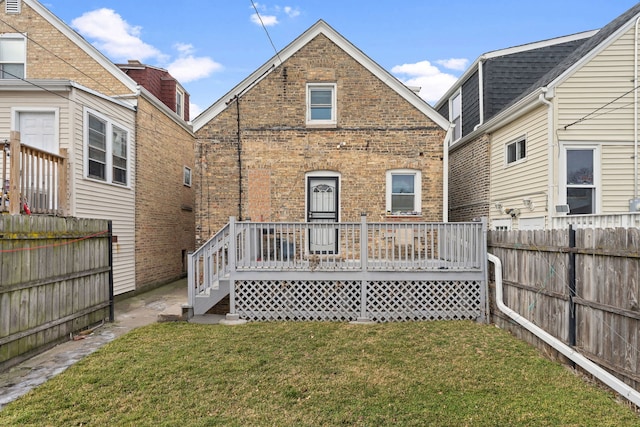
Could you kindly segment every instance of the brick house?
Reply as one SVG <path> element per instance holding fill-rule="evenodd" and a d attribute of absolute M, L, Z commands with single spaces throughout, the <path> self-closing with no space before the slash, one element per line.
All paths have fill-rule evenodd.
<path fill-rule="evenodd" d="M 378 65 L 324 22 L 320 20 L 192 121 L 196 138 L 196 219 L 197 241 L 204 242 L 234 216 L 241 220 L 286 222 L 327 221 L 358 221 L 362 212 L 372 221 L 447 221 L 447 143 L 449 123 L 415 93 Z"/>
<path fill-rule="evenodd" d="M 66 188 L 65 206 L 59 206 L 58 214 L 83 218 L 109 219 L 113 221 L 114 245 L 114 292 L 119 294 L 173 280 L 184 275 L 186 253 L 194 248 L 194 192 L 191 186 L 194 141 L 191 126 L 186 120 L 188 109 L 183 106 L 182 115 L 175 114 L 176 99 L 166 105 L 149 90 L 140 85 L 83 38 L 36 0 L 6 0 L 0 10 L 0 52 L 13 52 L 12 57 L 0 57 L 0 139 L 5 141 L 14 130 L 20 132 L 22 143 L 64 159 L 67 170 L 65 182 L 57 182 L 52 190 Z M 174 81 L 174 90 L 182 88 Z M 1 49 L 5 43 L 10 50 Z"/>

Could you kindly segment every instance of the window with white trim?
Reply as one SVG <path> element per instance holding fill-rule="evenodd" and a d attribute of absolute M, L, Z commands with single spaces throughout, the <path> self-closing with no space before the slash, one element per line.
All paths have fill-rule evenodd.
<path fill-rule="evenodd" d="M 390 170 L 386 172 L 386 210 L 388 214 L 395 215 L 421 215 L 421 171 L 409 169 L 397 169 L 395 170 Z"/>
<path fill-rule="evenodd" d="M 323 83 L 309 83 L 307 86 L 307 125 L 335 125 L 337 121 L 336 118 L 336 85 Z"/>
<path fill-rule="evenodd" d="M 183 177 L 183 184 L 188 187 L 191 187 L 192 183 L 192 171 L 190 167 L 184 166 Z"/>
<path fill-rule="evenodd" d="M 0 79 L 25 79 L 26 48 L 26 38 L 21 34 L 0 34 Z"/>
<path fill-rule="evenodd" d="M 506 144 L 505 150 L 506 158 L 506 162 L 508 165 L 525 159 L 527 154 L 526 143 L 526 139 L 527 138 L 523 137 L 516 140 Z"/>
<path fill-rule="evenodd" d="M 114 184 L 127 186 L 130 166 L 129 157 L 129 132 L 98 113 L 85 111 L 85 125 L 86 177 Z"/>
<path fill-rule="evenodd" d="M 176 89 L 176 113 L 179 117 L 183 118 L 184 106 L 184 94 L 180 89 Z"/>
<path fill-rule="evenodd" d="M 597 185 L 598 161 L 597 147 L 565 147 L 563 154 L 565 171 L 564 182 L 566 200 L 566 204 L 569 205 L 569 215 L 584 214 L 593 214 L 597 213 Z"/>
<path fill-rule="evenodd" d="M 455 126 L 453 130 L 453 137 L 452 141 L 454 142 L 458 140 L 462 137 L 462 98 L 461 91 L 459 91 L 450 99 L 449 112 L 449 116 L 450 122 L 454 124 Z"/>

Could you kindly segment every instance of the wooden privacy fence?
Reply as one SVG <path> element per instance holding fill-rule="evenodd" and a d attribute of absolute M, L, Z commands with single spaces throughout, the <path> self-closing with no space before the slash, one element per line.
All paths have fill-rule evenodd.
<path fill-rule="evenodd" d="M 548 230 L 524 231 L 489 231 L 488 236 L 489 251 L 501 259 L 503 266 L 504 301 L 507 306 L 616 375 L 636 389 L 640 386 L 640 232 L 637 227 L 610 229 Z M 493 309 L 495 323 L 535 345 L 544 347 L 542 342 Z"/>
<path fill-rule="evenodd" d="M 0 370 L 9 367 L 62 340 L 69 339 L 71 333 L 81 330 L 113 316 L 113 299 L 111 257 L 111 222 L 106 220 L 63 218 L 39 216 L 19 216 L 1 215 L 0 220 Z"/>

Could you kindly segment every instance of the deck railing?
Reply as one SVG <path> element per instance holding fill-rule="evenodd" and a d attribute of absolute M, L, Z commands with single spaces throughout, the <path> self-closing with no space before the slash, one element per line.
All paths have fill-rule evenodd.
<path fill-rule="evenodd" d="M 2 185 L 0 189 L 0 212 L 7 212 L 11 214 L 29 213 L 40 214 L 53 214 L 64 215 L 66 205 L 67 179 L 66 150 L 62 149 L 60 155 L 54 154 L 21 144 L 18 132 L 11 132 L 11 139 L 0 142 L 2 149 L 2 160 L 0 174 Z"/>
<path fill-rule="evenodd" d="M 248 299 L 264 301 L 295 283 L 303 293 L 314 287 L 314 283 L 332 283 L 337 286 L 357 287 L 364 308 L 368 285 L 382 287 L 401 282 L 424 288 L 417 292 L 427 292 L 428 287 L 435 289 L 442 301 L 455 305 L 444 289 L 448 286 L 472 287 L 474 304 L 482 305 L 485 300 L 483 294 L 486 271 L 486 221 L 467 223 L 368 223 L 364 215 L 360 222 L 318 223 L 237 222 L 234 218 L 219 232 L 189 257 L 189 305 L 195 308 L 197 297 L 209 298 L 217 291 L 230 293 L 231 312 L 234 311 L 234 283 L 242 289 L 245 307 Z M 259 294 L 262 286 L 275 287 L 280 290 L 267 291 L 268 296 Z M 302 298 L 297 294 L 286 298 Z M 439 287 L 436 283 L 447 283 Z M 245 292 L 250 289 L 251 296 Z"/>
<path fill-rule="evenodd" d="M 573 215 L 560 216 L 552 218 L 552 229 L 566 229 L 571 225 L 575 228 L 621 228 L 640 227 L 640 212 L 631 212 L 629 213 L 607 214 Z"/>

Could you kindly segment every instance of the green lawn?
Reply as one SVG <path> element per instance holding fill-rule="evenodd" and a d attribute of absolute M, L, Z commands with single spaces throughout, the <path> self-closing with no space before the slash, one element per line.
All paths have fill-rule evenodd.
<path fill-rule="evenodd" d="M 381 426 L 640 426 L 640 417 L 607 391 L 588 383 L 565 367 L 542 358 L 535 349 L 495 327 L 467 322 L 420 322 L 361 325 L 341 323 L 252 323 L 236 327 L 171 323 L 156 324 L 136 330 L 116 340 L 0 411 L 0 425 L 67 426 Z"/>

